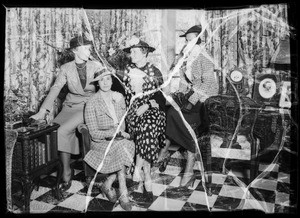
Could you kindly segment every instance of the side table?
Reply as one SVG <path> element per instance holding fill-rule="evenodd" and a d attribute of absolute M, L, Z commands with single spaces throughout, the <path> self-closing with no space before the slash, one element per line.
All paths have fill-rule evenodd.
<path fill-rule="evenodd" d="M 32 129 L 27 132 L 25 127 L 23 131 L 19 131 L 16 143 L 14 147 L 12 159 L 12 183 L 17 182 L 21 183 L 22 187 L 22 196 L 24 203 L 25 208 L 25 212 L 30 212 L 30 196 L 32 192 L 37 180 L 39 180 L 41 175 L 45 175 L 54 172 L 54 170 L 57 170 L 57 175 L 55 187 L 53 187 L 53 192 L 56 196 L 55 197 L 59 200 L 63 197 L 59 189 L 59 182 L 61 178 L 62 174 L 62 164 L 60 159 L 57 153 L 57 129 L 61 125 L 54 123 L 43 128 Z M 20 204 L 21 202 L 13 198 L 12 197 L 13 203 Z"/>

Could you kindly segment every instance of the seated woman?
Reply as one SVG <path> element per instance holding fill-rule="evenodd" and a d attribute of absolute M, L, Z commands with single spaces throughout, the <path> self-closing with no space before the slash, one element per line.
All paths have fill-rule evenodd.
<path fill-rule="evenodd" d="M 60 124 L 57 133 L 58 150 L 63 167 L 61 190 L 64 191 L 68 190 L 71 186 L 74 173 L 74 169 L 72 169 L 70 165 L 71 159 L 71 154 L 79 155 L 79 141 L 76 135 L 76 127 L 84 122 L 84 110 L 85 104 L 88 100 L 95 92 L 95 86 L 89 83 L 93 80 L 95 72 L 96 72 L 104 68 L 98 61 L 90 61 L 92 45 L 93 43 L 84 37 L 78 35 L 70 40 L 70 46 L 67 50 L 74 54 L 75 58 L 74 60 L 62 65 L 57 77 L 46 98 L 40 108 L 38 113 L 31 116 L 30 118 L 37 120 L 41 120 L 45 118 L 46 114 L 50 112 L 55 100 L 65 85 L 67 85 L 69 91 L 63 104 L 62 109 L 52 122 Z"/>
<path fill-rule="evenodd" d="M 167 152 L 172 141 L 187 150 L 187 160 L 183 176 L 180 182 L 180 187 L 188 187 L 194 183 L 196 177 L 193 170 L 196 159 L 196 154 L 199 148 L 197 150 L 196 143 L 184 122 L 185 120 L 193 130 L 196 136 L 202 126 L 204 129 L 205 112 L 204 114 L 203 103 L 207 98 L 218 94 L 218 83 L 214 75 L 214 64 L 211 60 L 209 54 L 200 46 L 201 42 L 201 38 L 197 38 L 200 33 L 201 33 L 202 29 L 201 25 L 197 25 L 188 29 L 186 33 L 180 36 L 186 38 L 186 44 L 182 50 L 183 55 L 187 52 L 188 44 L 192 40 L 196 43 L 188 54 L 188 55 L 180 69 L 180 79 L 179 90 L 171 96 L 180 108 L 184 119 L 183 120 L 178 111 L 173 106 L 167 111 L 166 142 L 166 146 L 161 151 L 160 156 Z"/>
<path fill-rule="evenodd" d="M 128 129 L 128 133 L 134 138 L 136 149 L 136 163 L 133 175 L 133 180 L 141 183 L 142 185 L 144 179 L 144 184 L 145 189 L 144 194 L 146 201 L 153 201 L 152 183 L 150 171 L 151 166 L 157 159 L 159 150 L 165 146 L 165 123 L 166 121 L 164 109 L 165 104 L 165 100 L 161 92 L 157 91 L 149 95 L 141 96 L 133 100 L 133 96 L 158 88 L 163 82 L 162 74 L 158 69 L 147 61 L 148 52 L 153 52 L 155 49 L 144 42 L 136 38 L 130 47 L 124 49 L 124 51 L 130 53 L 132 63 L 125 67 L 123 79 L 125 85 L 126 101 L 128 107 L 130 105 L 128 114 L 126 118 L 126 122 Z M 144 178 L 141 171 L 143 167 Z"/>
<path fill-rule="evenodd" d="M 110 72 L 105 70 L 103 70 L 95 74 L 95 79 L 91 82 L 95 82 L 97 81 L 100 88 L 98 92 L 87 102 L 85 112 L 85 121 L 92 139 L 91 145 L 91 149 L 84 158 L 84 161 L 96 170 L 103 161 L 103 165 L 100 170 L 99 173 L 109 174 L 105 182 L 101 187 L 101 190 L 111 202 L 117 202 L 117 195 L 115 190 L 112 186 L 112 184 L 118 176 L 119 188 L 119 199 L 121 207 L 126 210 L 131 210 L 132 206 L 130 201 L 129 201 L 125 175 L 126 168 L 131 166 L 134 156 L 135 146 L 133 141 L 128 140 L 130 137 L 128 133 L 124 132 L 125 128 L 125 123 L 122 124 L 119 132 L 110 147 L 108 148 L 110 141 L 115 133 L 122 117 L 126 111 L 125 101 L 123 95 L 117 92 L 111 91 L 112 81 L 112 76 Z M 109 149 L 107 155 L 105 156 L 106 149 Z"/>

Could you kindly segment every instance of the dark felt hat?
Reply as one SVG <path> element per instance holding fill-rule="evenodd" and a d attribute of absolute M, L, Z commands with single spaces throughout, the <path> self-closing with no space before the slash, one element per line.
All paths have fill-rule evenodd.
<path fill-rule="evenodd" d="M 199 34 L 202 30 L 202 29 L 201 25 L 196 25 L 190 28 L 182 35 L 179 36 L 182 37 L 186 37 L 187 34 L 192 33 L 198 33 Z"/>
<path fill-rule="evenodd" d="M 79 46 L 85 45 L 89 45 L 90 43 L 92 46 L 92 41 L 89 40 L 82 36 L 77 36 L 73 38 L 70 41 L 70 47 L 67 49 L 70 50 Z"/>
<path fill-rule="evenodd" d="M 139 47 L 142 48 L 147 48 L 149 52 L 151 52 L 155 51 L 155 48 L 154 48 L 150 46 L 145 42 L 141 40 L 139 40 L 139 42 L 137 44 L 129 46 L 129 47 L 123 49 L 124 52 L 129 53 L 130 53 L 130 49 L 133 48 Z"/>

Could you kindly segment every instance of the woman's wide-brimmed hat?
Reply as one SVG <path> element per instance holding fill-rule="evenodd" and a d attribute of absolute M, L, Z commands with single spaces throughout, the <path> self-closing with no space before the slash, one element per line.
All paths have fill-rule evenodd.
<path fill-rule="evenodd" d="M 89 83 L 91 83 L 95 82 L 99 80 L 103 77 L 107 75 L 112 75 L 112 71 L 111 73 L 110 71 L 106 69 L 102 69 L 102 70 L 95 73 L 94 75 L 94 79 L 90 81 L 92 82 Z"/>
<path fill-rule="evenodd" d="M 149 44 L 143 41 L 138 39 L 139 38 L 135 38 L 135 39 L 130 41 L 133 41 L 129 44 L 132 44 L 128 47 L 123 49 L 124 52 L 129 53 L 130 53 L 130 49 L 133 48 L 147 48 L 148 50 L 148 52 L 152 52 L 156 50 L 154 49 L 156 48 L 149 46 Z"/>
<path fill-rule="evenodd" d="M 193 26 L 186 31 L 183 35 L 180 35 L 180 37 L 186 37 L 187 34 L 192 33 L 199 33 L 197 34 L 201 33 L 202 29 L 201 25 L 197 25 Z"/>
<path fill-rule="evenodd" d="M 70 47 L 67 49 L 69 50 L 73 49 L 79 46 L 86 45 L 90 45 L 88 44 L 92 45 L 92 41 L 91 41 L 87 39 L 83 36 L 79 36 L 81 35 L 77 36 L 76 36 L 70 40 Z"/>

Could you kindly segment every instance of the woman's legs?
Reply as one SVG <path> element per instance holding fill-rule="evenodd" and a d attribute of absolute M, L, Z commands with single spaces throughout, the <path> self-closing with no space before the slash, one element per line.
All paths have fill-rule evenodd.
<path fill-rule="evenodd" d="M 187 161 L 185 169 L 184 174 L 180 183 L 181 186 L 187 186 L 194 181 L 192 181 L 194 178 L 194 173 L 193 168 L 195 163 L 195 159 L 196 159 L 195 153 L 193 153 L 189 151 L 187 151 Z"/>
<path fill-rule="evenodd" d="M 121 170 L 118 171 L 119 190 L 120 196 L 119 201 L 120 199 L 120 204 L 123 209 L 127 211 L 129 211 L 133 208 L 132 207 L 131 203 L 128 197 L 128 192 L 126 184 L 125 170 L 125 166 L 123 166 Z"/>
<path fill-rule="evenodd" d="M 153 194 L 152 187 L 151 170 L 151 166 L 149 162 L 148 161 L 144 161 L 143 170 L 144 168 L 145 178 L 144 185 L 145 189 L 143 193 L 143 195 L 145 199 L 146 202 L 153 202 Z"/>
<path fill-rule="evenodd" d="M 107 188 L 110 189 L 112 188 L 112 185 L 115 180 L 116 180 L 117 174 L 115 173 L 111 174 L 106 178 L 106 179 L 103 185 Z"/>
<path fill-rule="evenodd" d="M 170 140 L 166 138 L 165 143 L 165 147 L 162 148 L 159 153 L 157 161 L 158 162 L 162 161 L 165 156 L 166 158 L 166 156 L 168 153 L 169 146 L 171 145 L 171 141 Z"/>
<path fill-rule="evenodd" d="M 119 189 L 120 195 L 126 195 L 127 197 L 128 192 L 126 184 L 125 170 L 125 166 L 123 166 L 121 170 L 118 171 L 118 177 L 119 185 Z"/>
<path fill-rule="evenodd" d="M 63 107 L 62 111 L 56 116 L 53 122 L 60 124 L 60 126 L 57 131 L 58 145 L 58 151 L 60 151 L 60 156 L 63 166 L 63 171 L 62 178 L 65 182 L 69 182 L 71 177 L 71 168 L 70 166 L 71 154 L 79 154 L 79 142 L 76 136 L 75 132 L 78 125 L 84 122 L 83 117 L 83 105 L 78 105 L 80 106 L 69 108 L 71 107 Z"/>
<path fill-rule="evenodd" d="M 134 181 L 138 182 L 143 180 L 141 173 L 141 169 L 143 166 L 144 162 L 145 162 L 143 158 L 138 154 L 136 158 L 136 162 L 135 169 L 133 175 L 133 181 Z"/>
<path fill-rule="evenodd" d="M 109 201 L 114 203 L 117 202 L 117 195 L 115 190 L 112 186 L 112 185 L 116 178 L 117 174 L 115 173 L 113 173 L 108 176 L 103 184 L 100 188 L 100 189 L 105 196 L 107 197 Z"/>
<path fill-rule="evenodd" d="M 69 153 L 64 152 L 60 152 L 60 156 L 63 166 L 63 173 L 62 178 L 64 182 L 69 182 L 71 178 L 71 171 L 72 173 L 70 165 L 71 154 Z"/>
<path fill-rule="evenodd" d="M 144 185 L 145 183 L 145 188 L 147 192 L 152 192 L 152 186 L 151 171 L 151 167 L 149 162 L 148 161 L 144 161 L 143 167 L 145 176 Z"/>

